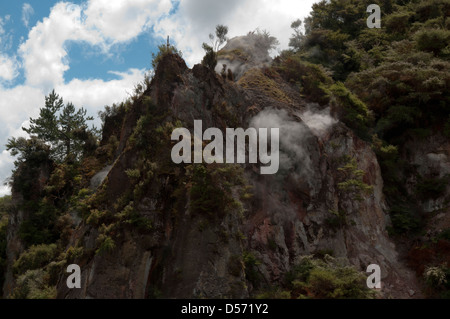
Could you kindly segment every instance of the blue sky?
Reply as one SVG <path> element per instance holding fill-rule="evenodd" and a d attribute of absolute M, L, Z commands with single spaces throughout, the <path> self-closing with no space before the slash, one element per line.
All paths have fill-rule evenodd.
<path fill-rule="evenodd" d="M 208 42 L 208 34 L 219 24 L 229 25 L 229 37 L 242 35 L 257 28 L 267 30 L 280 40 L 280 50 L 286 48 L 291 34 L 290 25 L 295 19 L 307 17 L 315 0 L 230 0 L 226 1 L 204 0 L 77 0 L 67 1 L 30 0 L 26 1 L 0 1 L 0 183 L 10 176 L 14 160 L 4 148 L 9 137 L 27 136 L 20 127 L 28 125 L 28 118 L 36 118 L 44 102 L 44 98 L 53 88 L 67 101 L 73 102 L 76 107 L 85 107 L 93 117 L 107 105 L 123 101 L 151 67 L 151 54 L 158 44 L 164 43 L 167 35 L 171 36 L 171 41 L 183 52 L 183 56 L 189 66 L 199 63 L 204 53 L 201 47 L 202 42 Z M 9 193 L 8 187 L 0 187 L 0 196 Z M 101 123 L 96 119 L 96 126 Z"/>

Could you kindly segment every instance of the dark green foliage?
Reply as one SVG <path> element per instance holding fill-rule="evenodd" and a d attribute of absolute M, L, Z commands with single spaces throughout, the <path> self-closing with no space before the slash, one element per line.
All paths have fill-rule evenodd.
<path fill-rule="evenodd" d="M 225 165 L 215 164 L 207 165 L 200 164 L 192 166 L 192 185 L 190 189 L 190 208 L 192 213 L 211 218 L 222 217 L 229 212 L 236 210 L 242 214 L 242 205 L 239 200 L 235 199 L 233 195 L 233 187 L 238 186 L 243 186 L 242 173 L 240 166 L 232 165 Z"/>
<path fill-rule="evenodd" d="M 429 266 L 425 269 L 424 274 L 424 278 L 426 283 L 432 290 L 436 294 L 443 299 L 448 299 L 450 296 L 450 267 L 445 263 L 439 265 L 433 266 Z"/>
<path fill-rule="evenodd" d="M 25 200 L 28 200 L 39 195 L 38 178 L 42 170 L 49 170 L 53 162 L 50 159 L 50 148 L 40 140 L 35 137 L 28 139 L 22 138 L 13 138 L 9 139 L 6 148 L 10 151 L 12 156 L 20 155 L 15 162 L 15 167 L 10 184 L 13 190 L 22 194 Z"/>
<path fill-rule="evenodd" d="M 29 218 L 23 221 L 19 229 L 19 235 L 21 239 L 27 247 L 32 245 L 47 244 L 54 242 L 59 236 L 57 229 L 55 227 L 57 216 L 57 212 L 56 207 L 50 204 L 37 202 L 33 201 L 29 201 L 24 205 L 24 209 L 27 209 L 29 213 Z"/>
<path fill-rule="evenodd" d="M 40 116 L 36 119 L 30 118 L 30 128 L 23 128 L 23 130 L 29 134 L 38 138 L 52 146 L 51 151 L 51 155 L 58 161 L 80 159 L 83 152 L 83 145 L 92 139 L 96 131 L 94 128 L 88 129 L 86 122 L 94 119 L 86 116 L 87 111 L 82 108 L 77 111 L 72 103 L 67 103 L 65 106 L 63 100 L 54 90 L 45 98 L 45 107 L 40 109 Z"/>
<path fill-rule="evenodd" d="M 330 214 L 332 214 L 332 216 L 325 219 L 325 222 L 329 228 L 336 231 L 348 225 L 347 217 L 347 213 L 345 211 L 339 210 L 341 211 L 330 211 Z"/>
<path fill-rule="evenodd" d="M 450 45 L 450 31 L 441 29 L 426 29 L 416 32 L 415 39 L 417 43 L 417 48 L 422 51 L 428 51 L 432 52 L 436 55 L 440 55 L 443 49 Z"/>
<path fill-rule="evenodd" d="M 56 287 L 52 286 L 48 286 L 47 281 L 48 274 L 42 269 L 38 269 L 34 270 L 29 270 L 19 277 L 16 282 L 17 286 L 14 290 L 11 296 L 12 299 L 55 299 L 57 294 Z"/>
<path fill-rule="evenodd" d="M 261 263 L 255 256 L 253 253 L 246 251 L 243 254 L 243 259 L 244 267 L 246 278 L 254 287 L 258 287 L 260 283 L 261 279 L 261 275 L 258 269 L 258 265 L 262 264 Z"/>
<path fill-rule="evenodd" d="M 346 156 L 344 159 L 344 165 L 338 168 L 338 170 L 340 173 L 339 182 L 337 186 L 340 191 L 342 197 L 348 197 L 356 201 L 362 201 L 365 197 L 370 195 L 373 191 L 373 187 L 363 182 L 363 178 L 366 173 L 362 170 L 358 169 L 356 159 Z M 336 215 L 340 216 L 341 212 Z"/>
<path fill-rule="evenodd" d="M 114 239 L 110 236 L 102 234 L 101 234 L 97 240 L 99 244 L 97 251 L 96 249 L 96 254 L 102 255 L 103 254 L 111 253 L 115 248 L 116 246 Z"/>
<path fill-rule="evenodd" d="M 288 52 L 283 52 L 275 61 L 275 69 L 288 81 L 299 86 L 300 91 L 312 101 L 322 104 L 327 104 L 330 100 L 330 94 L 329 87 L 333 82 L 322 66 L 313 64 L 302 60 L 299 55 Z"/>
<path fill-rule="evenodd" d="M 392 228 L 388 228 L 389 234 L 394 235 L 409 234 L 417 232 L 421 226 L 421 220 L 420 216 L 416 210 L 414 206 L 408 203 L 402 204 L 392 207 L 389 213 L 392 223 Z"/>
<path fill-rule="evenodd" d="M 19 258 L 15 262 L 13 266 L 13 270 L 15 275 L 19 275 L 23 274 L 28 270 L 33 270 L 37 269 L 42 268 L 48 264 L 56 257 L 57 248 L 56 244 L 52 244 L 48 245 L 31 246 L 28 250 L 21 254 Z"/>
<path fill-rule="evenodd" d="M 418 181 L 416 188 L 418 194 L 421 199 L 430 199 L 428 198 L 436 199 L 443 195 L 446 189 L 448 184 L 449 184 L 450 176 L 446 176 L 442 178 L 426 178 L 419 176 Z"/>
<path fill-rule="evenodd" d="M 349 127 L 353 129 L 358 136 L 364 139 L 369 139 L 369 130 L 372 120 L 372 116 L 367 107 L 361 100 L 347 89 L 343 83 L 338 82 L 331 86 L 330 90 L 333 94 L 337 105 L 336 108 L 340 115 L 340 119 Z"/>
<path fill-rule="evenodd" d="M 2 294 L 2 290 L 4 279 L 6 269 L 6 265 L 7 251 L 6 252 L 7 244 L 7 230 L 9 215 L 11 208 L 11 196 L 6 196 L 1 198 L 0 199 L 0 297 Z"/>
<path fill-rule="evenodd" d="M 292 298 L 337 299 L 365 299 L 374 297 L 374 293 L 366 287 L 366 276 L 344 262 L 325 254 L 324 258 L 316 259 L 309 256 L 303 257 L 301 260 L 285 277 L 286 286 Z"/>
<path fill-rule="evenodd" d="M 212 47 L 205 43 L 203 43 L 203 49 L 204 49 L 206 53 L 201 63 L 205 66 L 209 68 L 211 70 L 215 70 L 215 68 L 217 65 L 217 54 L 213 49 Z"/>

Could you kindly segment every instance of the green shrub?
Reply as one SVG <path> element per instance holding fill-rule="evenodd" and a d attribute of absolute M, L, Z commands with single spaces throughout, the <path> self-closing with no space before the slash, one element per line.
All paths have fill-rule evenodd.
<path fill-rule="evenodd" d="M 140 215 L 138 211 L 134 208 L 134 202 L 130 202 L 121 212 L 117 214 L 117 216 L 121 222 L 132 225 L 138 229 L 139 229 L 143 231 L 148 231 L 153 229 L 152 221 L 145 217 Z"/>
<path fill-rule="evenodd" d="M 168 46 L 165 44 L 160 44 L 162 45 L 158 45 L 158 51 L 156 54 L 152 53 L 152 66 L 154 70 L 156 70 L 159 63 L 163 58 L 165 56 L 171 54 L 175 54 L 181 57 L 182 56 L 182 52 L 177 49 L 176 47 L 172 45 Z"/>
<path fill-rule="evenodd" d="M 89 216 L 86 221 L 86 223 L 94 226 L 98 226 L 103 220 L 104 217 L 107 216 L 108 212 L 106 211 L 100 211 L 96 209 L 92 209 L 90 212 Z"/>
<path fill-rule="evenodd" d="M 343 175 L 340 182 L 338 184 L 338 189 L 348 196 L 353 200 L 362 201 L 364 195 L 370 195 L 373 191 L 373 187 L 363 182 L 363 177 L 366 173 L 362 170 L 358 169 L 357 162 L 355 158 L 345 157 L 346 164 L 337 170 Z"/>
<path fill-rule="evenodd" d="M 141 174 L 139 169 L 129 169 L 125 171 L 126 174 L 130 179 L 135 180 L 139 179 L 139 178 Z"/>
<path fill-rule="evenodd" d="M 96 254 L 102 255 L 103 254 L 112 252 L 116 247 L 115 241 L 109 236 L 104 234 L 100 234 L 97 240 L 98 244 L 99 242 L 99 247 L 96 251 Z"/>
<path fill-rule="evenodd" d="M 246 251 L 243 254 L 243 260 L 246 279 L 253 284 L 254 287 L 258 286 L 260 281 L 261 276 L 259 271 L 257 267 L 262 263 L 257 259 L 253 253 Z"/>
<path fill-rule="evenodd" d="M 450 284 L 449 282 L 450 268 L 449 268 L 444 265 L 441 265 L 437 266 L 430 266 L 425 269 L 424 273 L 424 277 L 428 285 L 429 285 L 436 289 L 442 288 Z"/>
<path fill-rule="evenodd" d="M 287 299 L 291 299 L 291 294 L 289 291 L 285 291 L 281 289 L 278 287 L 273 287 L 257 294 L 255 299 L 272 299 L 270 300 L 277 299 L 285 300 Z"/>
<path fill-rule="evenodd" d="M 312 101 L 321 104 L 329 104 L 331 93 L 329 90 L 329 86 L 334 82 L 322 66 L 310 63 L 302 60 L 299 55 L 295 55 L 291 53 L 285 52 L 278 58 L 275 68 L 287 81 L 298 84 L 300 88 L 300 92 L 308 97 Z"/>
<path fill-rule="evenodd" d="M 243 172 L 241 167 L 236 165 L 224 165 L 218 164 L 205 165 L 201 164 L 188 167 L 188 175 L 191 176 L 192 184 L 190 191 L 190 208 L 192 213 L 211 218 L 222 217 L 226 214 L 232 211 L 236 211 L 241 214 L 243 213 L 243 207 L 239 200 L 234 198 L 232 189 L 236 187 L 240 188 L 245 187 L 242 176 Z"/>
<path fill-rule="evenodd" d="M 44 270 L 40 269 L 36 269 L 34 270 L 29 270 L 19 277 L 16 282 L 16 287 L 11 295 L 11 299 L 55 299 L 57 294 L 56 287 L 47 285 L 47 280 L 48 274 Z"/>
<path fill-rule="evenodd" d="M 410 23 L 409 21 L 414 14 L 413 12 L 400 12 L 393 14 L 389 15 L 385 21 L 384 21 L 387 31 L 391 33 L 404 33 L 410 27 Z"/>
<path fill-rule="evenodd" d="M 450 44 L 450 30 L 438 29 L 422 29 L 415 34 L 415 39 L 417 43 L 418 50 L 433 52 L 436 56 L 446 47 Z"/>
<path fill-rule="evenodd" d="M 290 295 L 297 298 L 305 298 L 303 297 L 322 299 L 365 299 L 374 297 L 374 292 L 367 288 L 365 274 L 356 270 L 354 267 L 348 265 L 342 261 L 327 255 L 322 259 L 315 259 L 311 256 L 306 256 L 302 258 L 300 262 L 289 274 L 287 278 L 288 285 L 291 289 Z"/>
<path fill-rule="evenodd" d="M 28 270 L 32 270 L 44 267 L 45 266 L 56 257 L 57 252 L 57 248 L 56 244 L 51 244 L 49 245 L 44 245 L 32 246 L 27 250 L 21 254 L 19 258 L 14 262 L 13 267 L 13 272 L 17 275 L 23 274 Z"/>
<path fill-rule="evenodd" d="M 349 91 L 342 82 L 338 82 L 330 87 L 338 113 L 340 113 L 340 118 L 348 127 L 352 128 L 359 137 L 367 140 L 369 137 L 369 129 L 373 120 L 372 115 L 365 103 L 361 101 L 358 97 Z"/>
<path fill-rule="evenodd" d="M 416 185 L 416 189 L 417 193 L 421 199 L 427 199 L 429 198 L 436 199 L 443 195 L 446 189 L 450 179 L 450 176 L 446 176 L 442 178 L 426 178 L 419 176 L 418 179 L 418 184 Z"/>
<path fill-rule="evenodd" d="M 56 241 L 59 236 L 58 230 L 54 227 L 56 222 L 58 210 L 52 203 L 43 200 L 41 201 L 27 201 L 21 206 L 25 211 L 29 212 L 29 217 L 20 224 L 19 231 L 19 236 L 27 248 L 32 245 L 49 244 Z"/>
<path fill-rule="evenodd" d="M 421 225 L 421 220 L 417 213 L 411 205 L 408 206 L 404 205 L 397 205 L 392 207 L 389 213 L 392 224 L 392 228 L 388 228 L 389 233 L 392 235 L 397 235 L 402 234 L 413 233 L 418 231 Z"/>

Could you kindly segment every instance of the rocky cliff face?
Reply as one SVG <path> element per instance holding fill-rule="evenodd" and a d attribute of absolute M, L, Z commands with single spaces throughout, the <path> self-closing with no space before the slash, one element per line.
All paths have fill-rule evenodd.
<path fill-rule="evenodd" d="M 148 97 L 155 101 L 152 116 L 161 115 L 158 125 L 178 120 L 192 130 L 193 120 L 203 120 L 203 127 L 243 127 L 281 124 L 281 166 L 278 175 L 262 176 L 255 165 L 242 165 L 243 184 L 252 192 L 246 201 L 240 197 L 243 188 L 236 184 L 231 187 L 231 198 L 239 205 L 230 206 L 225 211 L 204 215 L 195 211 L 191 191 L 180 191 L 180 186 L 190 187 L 185 167 L 157 168 L 141 196 L 132 198 L 138 215 L 151 221 L 152 231 L 141 232 L 131 227 L 116 232 L 115 248 L 107 254 L 88 255 L 76 261 L 82 267 L 82 289 L 68 290 L 62 274 L 58 290 L 58 298 L 140 298 L 161 296 L 175 298 L 205 297 L 210 298 L 243 298 L 251 296 L 260 283 L 276 284 L 299 260 L 301 256 L 322 252 L 332 253 L 335 257 L 342 257 L 363 272 L 371 264 L 379 264 L 382 270 L 382 296 L 402 298 L 420 294 L 411 273 L 400 262 L 394 245 L 387 235 L 386 227 L 389 223 L 383 195 L 383 183 L 376 157 L 368 144 L 360 139 L 341 123 L 330 116 L 327 109 L 304 100 L 293 87 L 276 76 L 262 75 L 258 78 L 269 82 L 270 91 L 250 80 L 243 85 L 223 79 L 199 64 L 189 70 L 179 57 L 170 55 L 161 61 L 150 88 L 125 116 L 119 142 L 120 153 L 104 183 L 108 199 L 117 199 L 133 187 L 124 171 L 135 166 L 139 151 L 131 146 L 129 140 L 138 119 L 146 114 L 144 99 Z M 95 250 L 99 229 L 84 222 L 76 230 L 71 239 L 71 245 L 80 245 L 87 251 Z M 341 168 L 350 163 L 357 163 L 354 168 L 363 171 L 361 183 L 369 187 L 369 192 L 360 193 L 360 189 L 342 190 L 342 183 L 351 178 L 351 173 Z M 170 162 L 170 140 L 157 153 L 149 151 L 147 159 L 157 163 L 162 158 Z M 245 255 L 252 255 L 257 261 L 251 270 L 258 274 L 257 281 L 246 273 Z M 255 68 L 252 72 L 265 72 Z"/>
<path fill-rule="evenodd" d="M 383 194 L 383 183 L 377 159 L 369 144 L 361 140 L 343 124 L 331 116 L 329 108 L 305 100 L 294 85 L 266 67 L 251 67 L 235 81 L 228 80 L 198 64 L 190 70 L 179 56 L 168 54 L 161 61 L 150 86 L 123 112 L 106 120 L 103 142 L 116 138 L 114 162 L 92 177 L 90 198 L 81 200 L 85 207 L 73 212 L 73 229 L 66 249 L 82 249 L 72 260 L 82 269 L 82 289 L 67 289 L 64 268 L 60 273 L 57 288 L 59 298 L 150 298 L 155 297 L 184 298 L 244 298 L 253 296 L 260 286 L 275 286 L 283 283 L 284 277 L 299 261 L 302 256 L 326 253 L 341 257 L 363 273 L 370 264 L 380 264 L 382 272 L 382 297 L 406 298 L 421 296 L 412 272 L 405 268 L 385 229 L 390 223 Z M 175 165 L 170 158 L 172 144 L 170 135 L 174 127 L 183 126 L 193 131 L 194 120 L 203 120 L 203 128 L 274 127 L 280 127 L 280 171 L 275 175 L 260 175 L 258 165 Z M 20 222 L 21 213 L 11 218 L 9 251 L 17 253 L 21 250 L 10 245 L 20 245 L 15 225 Z M 438 159 L 440 165 L 446 165 L 439 150 L 423 150 L 431 160 L 421 166 L 425 170 L 431 169 L 431 161 Z M 10 271 L 4 294 L 10 293 L 13 279 Z M 424 156 L 412 153 L 412 161 Z M 10 255 L 9 270 L 16 255 Z M 438 201 L 427 206 L 440 205 Z M 88 215 L 82 212 L 88 206 Z M 121 123 L 121 130 L 114 123 Z"/>

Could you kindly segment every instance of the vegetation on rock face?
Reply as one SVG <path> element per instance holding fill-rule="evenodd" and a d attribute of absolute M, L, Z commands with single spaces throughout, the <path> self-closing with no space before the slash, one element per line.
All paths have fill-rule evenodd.
<path fill-rule="evenodd" d="M 393 228 L 399 234 L 415 230 L 421 224 L 417 215 L 416 199 L 405 189 L 405 178 L 412 168 L 399 161 L 398 154 L 403 151 L 405 142 L 410 138 L 421 139 L 443 129 L 445 135 L 448 124 L 450 99 L 448 86 L 450 82 L 449 55 L 450 46 L 449 29 L 449 2 L 444 0 L 408 1 L 387 0 L 380 3 L 382 14 L 382 29 L 368 29 L 366 25 L 366 9 L 370 1 L 347 1 L 335 0 L 315 3 L 310 16 L 304 20 L 305 33 L 300 32 L 302 21 L 296 21 L 292 24 L 293 32 L 290 43 L 292 50 L 281 56 L 281 65 L 305 65 L 305 60 L 327 70 L 336 84 L 322 78 L 311 82 L 316 89 L 307 91 L 318 92 L 313 95 L 319 103 L 328 103 L 329 99 L 336 102 L 335 110 L 342 121 L 355 131 L 362 138 L 373 142 L 382 170 L 387 198 L 392 208 Z M 435 181 L 432 190 L 426 180 L 420 178 L 416 188 L 421 200 L 434 197 L 448 184 L 445 180 Z M 304 78 L 306 71 L 294 77 L 288 73 L 299 67 L 285 67 L 285 74 L 294 81 Z M 305 87 L 305 83 L 300 82 L 301 87 Z"/>
<path fill-rule="evenodd" d="M 358 271 L 353 267 L 345 263 L 345 261 L 334 258 L 326 254 L 323 258 L 316 258 L 312 256 L 306 256 L 302 257 L 299 263 L 293 267 L 291 271 L 285 275 L 285 282 L 283 288 L 273 288 L 263 292 L 257 296 L 260 298 L 291 299 L 366 299 L 375 297 L 375 292 L 367 288 L 366 281 L 367 278 L 364 273 Z"/>
<path fill-rule="evenodd" d="M 151 78 L 147 77 L 135 89 L 134 95 L 123 103 L 109 107 L 99 114 L 103 122 L 103 134 L 101 143 L 96 130 L 87 128 L 86 111 L 65 103 L 54 91 L 48 96 L 38 118 L 32 119 L 28 138 L 11 138 L 6 148 L 17 158 L 11 181 L 12 191 L 22 196 L 13 207 L 9 196 L 0 200 L 0 287 L 2 285 L 6 263 L 6 239 L 8 219 L 20 212 L 24 217 L 18 232 L 24 249 L 14 262 L 13 269 L 16 285 L 11 298 L 54 298 L 59 275 L 69 262 L 103 257 L 117 252 L 127 229 L 153 244 L 154 238 L 174 231 L 169 225 L 178 225 L 186 213 L 198 223 L 198 231 L 202 234 L 211 223 L 221 223 L 223 242 L 229 242 L 230 219 L 240 220 L 245 216 L 244 201 L 252 198 L 241 165 L 174 165 L 170 158 L 171 131 L 184 125 L 164 103 L 169 93 L 167 87 L 151 93 Z M 272 65 L 247 70 L 236 84 L 240 90 L 255 91 L 286 105 L 292 102 L 286 86 L 297 91 L 309 101 L 328 107 L 359 137 L 371 143 L 381 167 L 392 224 L 390 235 L 418 234 L 424 224 L 419 203 L 440 198 L 448 188 L 449 176 L 423 176 L 402 159 L 407 141 L 426 137 L 439 131 L 445 136 L 450 136 L 450 61 L 449 1 L 445 0 L 382 0 L 383 28 L 376 30 L 367 28 L 365 21 L 368 0 L 333 0 L 314 3 L 311 15 L 304 21 L 305 33 L 300 30 L 302 21 L 292 22 L 291 50 L 282 51 Z M 260 261 L 253 252 L 240 248 L 243 254 L 231 254 L 227 268 L 232 276 L 245 279 L 264 298 L 371 298 L 375 295 L 366 288 L 364 276 L 354 268 L 325 254 L 315 257 L 304 257 L 285 274 L 285 281 L 266 290 L 261 284 Z M 413 247 L 408 256 L 409 262 L 428 286 L 430 296 L 449 297 L 449 232 L 445 230 L 427 246 Z M 373 187 L 365 182 L 365 172 L 359 169 L 355 158 L 345 157 L 337 168 L 335 187 L 341 199 L 357 204 L 372 193 Z M 218 25 L 209 45 L 202 45 L 206 52 L 201 64 L 214 71 L 218 57 L 232 61 L 249 62 L 253 54 L 239 48 L 218 52 L 227 39 L 228 27 Z M 243 119 L 229 100 L 209 101 L 211 117 L 224 127 L 238 127 Z M 89 250 L 84 248 L 81 239 L 74 247 L 70 246 L 70 238 L 78 217 L 84 226 L 97 233 Z M 152 65 L 155 70 L 171 57 L 181 60 L 181 52 L 172 45 L 159 45 L 157 54 L 153 54 Z M 116 167 L 112 175 L 121 185 L 113 185 L 107 177 L 96 190 L 89 181 L 101 168 L 112 164 Z M 256 39 L 260 50 L 267 54 L 277 42 L 267 32 L 247 34 L 247 38 Z M 347 225 L 346 212 L 340 206 L 325 223 L 331 228 Z M 170 68 L 164 71 L 163 80 L 170 84 L 181 77 Z M 240 247 L 247 239 L 241 231 L 233 229 Z M 268 244 L 274 253 L 277 249 L 276 240 L 271 239 Z M 414 185 L 407 189 L 407 179 L 413 175 Z M 168 255 L 172 247 L 158 248 Z M 154 295 L 161 295 L 155 285 Z"/>

